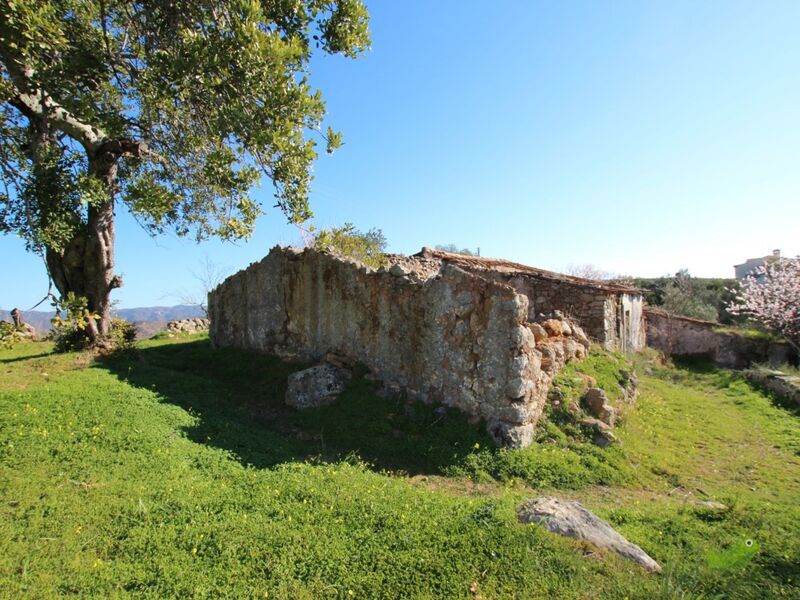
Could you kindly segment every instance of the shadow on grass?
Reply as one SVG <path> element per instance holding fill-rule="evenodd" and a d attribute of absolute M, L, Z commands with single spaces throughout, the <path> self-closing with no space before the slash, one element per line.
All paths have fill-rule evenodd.
<path fill-rule="evenodd" d="M 165 401 L 182 407 L 197 417 L 197 422 L 186 431 L 191 440 L 229 450 L 244 463 L 263 468 L 294 460 L 338 460 L 355 455 L 378 469 L 402 471 L 412 474 L 435 474 L 463 460 L 477 442 L 484 447 L 490 443 L 481 425 L 470 425 L 458 411 L 450 408 L 444 416 L 435 413 L 435 407 L 398 400 L 381 399 L 375 395 L 376 384 L 365 379 L 363 370 L 357 369 L 350 387 L 330 406 L 300 412 L 283 404 L 288 374 L 303 367 L 284 363 L 274 356 L 227 348 L 214 350 L 207 339 L 143 348 L 134 355 L 109 358 L 102 365 L 128 384 L 158 393 Z"/>
<path fill-rule="evenodd" d="M 716 366 L 712 358 L 706 355 L 676 355 L 671 358 L 676 367 L 690 372 L 704 374 L 709 374 L 718 372 L 720 368 Z"/>
<path fill-rule="evenodd" d="M 0 364 L 6 364 L 18 362 L 25 361 L 32 359 L 42 358 L 47 357 L 53 354 L 49 352 L 45 352 L 47 353 L 43 353 L 32 355 L 25 355 L 12 358 L 8 358 L 0 359 Z"/>

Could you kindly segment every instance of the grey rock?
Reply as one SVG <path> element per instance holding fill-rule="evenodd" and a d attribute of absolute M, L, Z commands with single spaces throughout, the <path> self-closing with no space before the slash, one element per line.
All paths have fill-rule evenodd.
<path fill-rule="evenodd" d="M 331 403 L 344 391 L 351 376 L 350 371 L 325 363 L 297 372 L 290 375 L 285 400 L 286 404 L 295 408 L 302 409 L 317 407 Z"/>
<path fill-rule="evenodd" d="M 529 393 L 532 387 L 530 380 L 519 377 L 511 380 L 508 383 L 505 391 L 507 396 L 515 399 L 524 397 Z"/>
<path fill-rule="evenodd" d="M 550 531 L 560 535 L 586 541 L 600 549 L 613 551 L 625 558 L 636 562 L 649 572 L 660 572 L 662 567 L 638 546 L 628 541 L 603 520 L 577 502 L 553 497 L 539 497 L 527 501 L 518 507 L 518 519 L 523 524 L 533 523 L 540 524 Z"/>
<path fill-rule="evenodd" d="M 583 345 L 587 347 L 591 344 L 588 337 L 582 328 L 574 324 L 571 325 L 572 333 L 573 337 Z"/>
<path fill-rule="evenodd" d="M 403 277 L 409 274 L 409 271 L 399 264 L 395 264 L 390 267 L 389 272 L 392 276 L 399 277 Z"/>
<path fill-rule="evenodd" d="M 590 413 L 609 425 L 613 426 L 616 421 L 617 415 L 617 411 L 609 402 L 606 393 L 600 388 L 595 387 L 588 389 L 584 397 L 584 401 Z"/>
<path fill-rule="evenodd" d="M 578 421 L 579 425 L 593 430 L 593 434 L 592 441 L 597 445 L 604 448 L 614 443 L 618 442 L 618 438 L 614 434 L 608 424 L 596 418 L 585 418 Z"/>
<path fill-rule="evenodd" d="M 487 425 L 487 430 L 490 436 L 497 445 L 515 449 L 524 448 L 528 446 L 532 443 L 534 434 L 534 427 L 531 423 L 520 425 L 496 420 L 492 420 Z"/>
<path fill-rule="evenodd" d="M 705 501 L 693 501 L 692 505 L 713 510 L 724 511 L 729 509 L 725 504 L 719 502 L 707 500 Z"/>

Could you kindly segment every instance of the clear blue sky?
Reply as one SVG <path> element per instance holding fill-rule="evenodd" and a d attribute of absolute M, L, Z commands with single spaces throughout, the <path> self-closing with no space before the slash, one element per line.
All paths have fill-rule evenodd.
<path fill-rule="evenodd" d="M 380 227 L 394 252 L 414 253 L 424 245 L 447 243 L 481 249 L 481 253 L 556 270 L 587 262 L 606 270 L 637 275 L 662 275 L 687 267 L 696 276 L 733 276 L 732 264 L 781 248 L 789 256 L 800 251 L 800 2 L 565 2 L 389 1 L 371 1 L 373 48 L 362 60 L 322 57 L 314 61 L 314 79 L 327 98 L 330 124 L 344 132 L 345 144 L 335 155 L 318 160 L 312 202 L 317 227 L 352 221 L 361 229 Z M 126 283 L 114 296 L 123 307 L 178 303 L 175 296 L 196 286 L 191 273 L 205 256 L 233 272 L 264 256 L 273 244 L 297 242 L 299 235 L 273 206 L 269 182 L 255 192 L 267 209 L 252 240 L 236 245 L 208 242 L 200 245 L 168 235 L 152 240 L 120 209 L 116 266 Z M 26 255 L 20 239 L 0 236 L 3 271 L 0 307 L 28 307 L 44 295 L 47 280 L 38 257 Z"/>

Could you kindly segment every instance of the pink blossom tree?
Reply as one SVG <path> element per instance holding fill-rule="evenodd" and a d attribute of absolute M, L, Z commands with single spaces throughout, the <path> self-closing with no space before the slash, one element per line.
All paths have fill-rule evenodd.
<path fill-rule="evenodd" d="M 800 259 L 778 259 L 759 267 L 742 282 L 741 289 L 728 307 L 729 312 L 749 317 L 784 337 L 793 348 L 800 353 Z"/>

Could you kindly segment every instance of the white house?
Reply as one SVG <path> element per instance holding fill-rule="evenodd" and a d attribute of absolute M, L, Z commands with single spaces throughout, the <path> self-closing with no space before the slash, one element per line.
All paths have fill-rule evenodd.
<path fill-rule="evenodd" d="M 771 255 L 758 258 L 752 258 L 739 265 L 734 265 L 735 273 L 735 278 L 740 281 L 751 275 L 755 270 L 756 268 L 761 267 L 770 262 L 777 260 L 781 258 L 781 253 L 780 249 L 773 250 Z"/>

